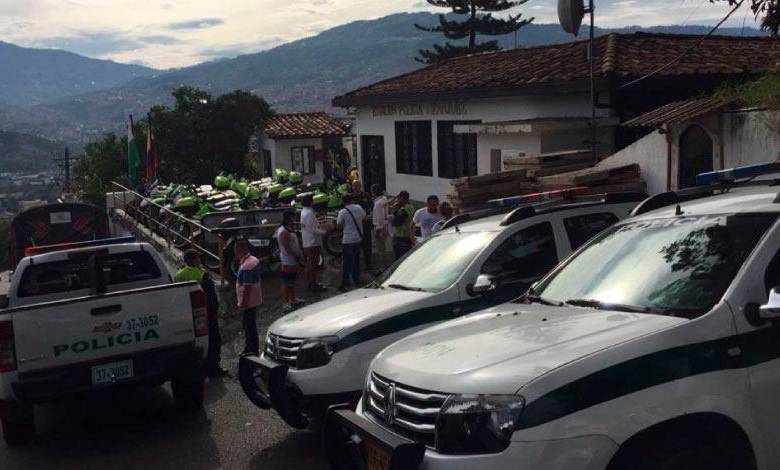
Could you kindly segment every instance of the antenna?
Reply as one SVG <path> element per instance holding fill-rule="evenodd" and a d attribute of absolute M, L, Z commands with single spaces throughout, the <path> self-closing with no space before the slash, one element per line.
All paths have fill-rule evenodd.
<path fill-rule="evenodd" d="M 594 15 L 595 9 L 593 0 L 588 0 L 588 7 L 585 9 L 584 0 L 558 0 L 558 14 L 560 24 L 564 31 L 577 36 L 585 14 L 590 13 L 590 27 L 588 47 L 588 56 L 590 83 L 591 119 L 590 127 L 591 129 L 591 139 L 590 145 L 593 159 L 596 159 L 597 141 L 596 100 L 595 86 L 594 57 Z"/>
<path fill-rule="evenodd" d="M 560 24 L 564 31 L 577 36 L 585 13 L 585 9 L 583 0 L 558 0 L 558 15 Z"/>

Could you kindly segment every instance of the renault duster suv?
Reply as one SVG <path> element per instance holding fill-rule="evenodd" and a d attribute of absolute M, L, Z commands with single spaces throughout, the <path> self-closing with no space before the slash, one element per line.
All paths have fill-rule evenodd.
<path fill-rule="evenodd" d="M 262 356 L 243 356 L 239 366 L 239 379 L 246 394 L 258 407 L 275 410 L 290 425 L 297 428 L 307 427 L 311 417 L 322 417 L 330 404 L 358 401 L 369 363 L 382 348 L 422 328 L 519 297 L 533 283 L 592 236 L 628 215 L 645 196 L 637 193 L 623 193 L 575 196 L 578 191 L 560 191 L 496 201 L 496 205 L 520 202 L 520 207 L 490 209 L 477 213 L 465 214 L 450 220 L 442 231 L 414 248 L 407 256 L 392 266 L 373 284 L 306 307 L 280 318 L 269 327 Z"/>
<path fill-rule="evenodd" d="M 742 186 L 731 181 L 675 193 L 665 193 L 650 198 L 636 208 L 634 216 L 602 232 L 535 285 L 522 299 L 433 326 L 386 347 L 371 363 L 358 411 L 332 410 L 326 423 L 327 452 L 333 468 L 412 469 L 657 469 L 780 469 L 780 190 L 774 181 Z"/>

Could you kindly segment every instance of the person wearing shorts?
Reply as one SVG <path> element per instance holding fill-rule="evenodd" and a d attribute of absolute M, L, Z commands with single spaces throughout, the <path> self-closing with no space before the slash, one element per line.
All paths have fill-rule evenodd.
<path fill-rule="evenodd" d="M 309 291 L 315 293 L 327 290 L 327 288 L 321 285 L 318 280 L 318 271 L 317 273 L 321 250 L 322 238 L 327 232 L 320 225 L 313 207 L 313 194 L 309 193 L 302 196 L 301 200 L 303 207 L 300 218 L 301 232 L 303 245 L 303 249 L 305 256 L 305 275 Z"/>

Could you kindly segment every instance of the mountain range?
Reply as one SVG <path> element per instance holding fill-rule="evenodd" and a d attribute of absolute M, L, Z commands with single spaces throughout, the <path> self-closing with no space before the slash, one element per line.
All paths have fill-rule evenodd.
<path fill-rule="evenodd" d="M 66 141 L 82 143 L 96 138 L 106 131 L 122 131 L 128 113 L 143 115 L 151 105 L 171 103 L 171 90 L 182 85 L 195 86 L 216 95 L 238 89 L 245 89 L 265 98 L 278 111 L 323 110 L 339 113 L 344 110 L 332 109 L 330 102 L 333 97 L 358 87 L 421 67 L 415 60 L 418 50 L 441 41 L 441 37 L 415 29 L 414 24 L 434 24 L 438 17 L 429 13 L 401 13 L 374 20 L 358 21 L 336 27 L 311 37 L 291 42 L 265 51 L 167 71 L 86 58 L 63 51 L 20 48 L 6 43 L 0 43 L 0 128 Z M 498 38 L 502 47 L 529 46 L 567 41 L 573 39 L 556 24 L 530 24 L 516 34 Z M 644 32 L 704 34 L 710 29 L 704 26 L 663 26 L 644 28 L 630 26 L 621 28 L 596 28 L 596 34 Z M 760 35 L 759 31 L 749 28 L 723 28 L 717 33 L 735 35 Z"/>

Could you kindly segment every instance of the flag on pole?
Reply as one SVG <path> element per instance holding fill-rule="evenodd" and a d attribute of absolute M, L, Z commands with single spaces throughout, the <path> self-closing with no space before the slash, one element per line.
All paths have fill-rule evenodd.
<path fill-rule="evenodd" d="M 128 131 L 128 150 L 127 154 L 128 162 L 128 179 L 131 187 L 136 187 L 138 176 L 138 168 L 140 165 L 140 154 L 133 133 L 133 120 L 132 115 L 129 116 Z"/>
<path fill-rule="evenodd" d="M 159 158 L 156 150 L 152 128 L 151 117 L 147 115 L 148 127 L 146 153 L 146 160 L 145 177 L 147 182 L 151 182 L 155 180 L 157 175 L 157 171 L 159 166 Z"/>

